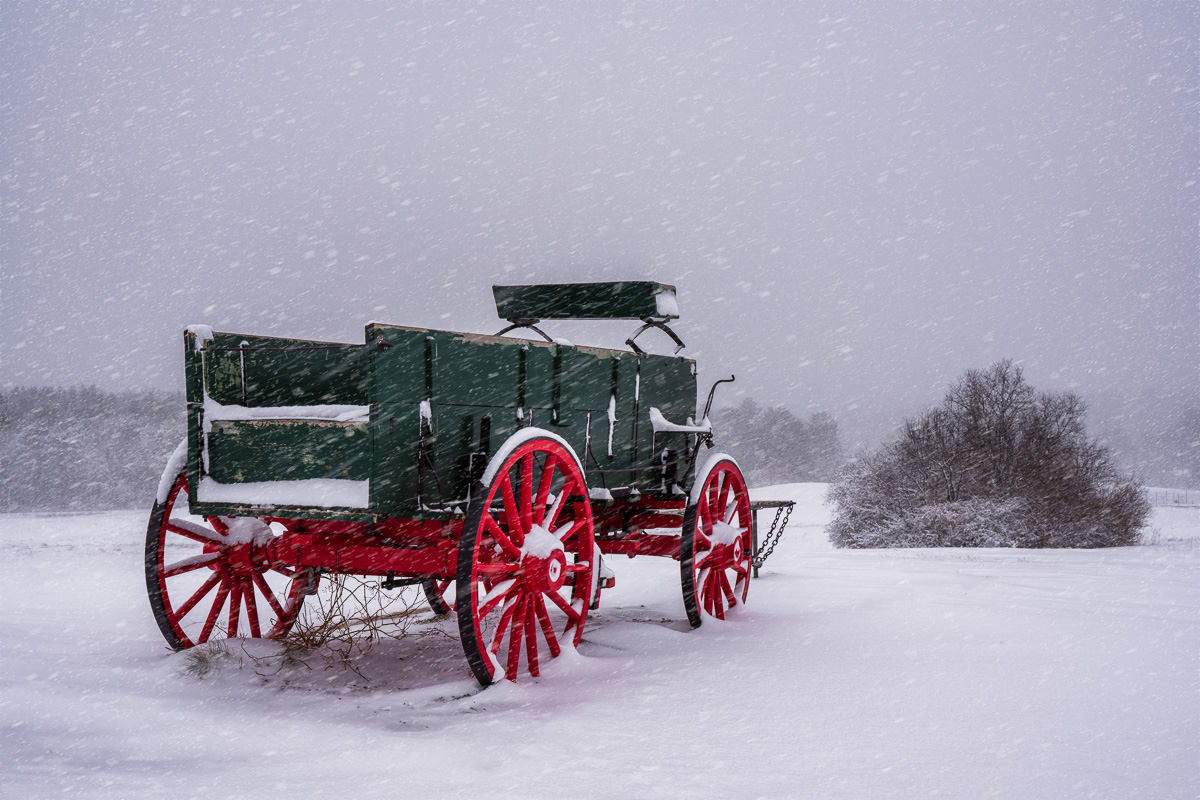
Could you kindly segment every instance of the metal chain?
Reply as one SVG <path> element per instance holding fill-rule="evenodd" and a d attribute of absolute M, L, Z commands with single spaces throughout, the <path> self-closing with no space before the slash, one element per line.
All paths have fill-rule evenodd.
<path fill-rule="evenodd" d="M 779 505 L 770 529 L 762 545 L 753 559 L 754 567 L 761 567 L 781 540 L 783 533 L 795 504 L 794 502 Z"/>

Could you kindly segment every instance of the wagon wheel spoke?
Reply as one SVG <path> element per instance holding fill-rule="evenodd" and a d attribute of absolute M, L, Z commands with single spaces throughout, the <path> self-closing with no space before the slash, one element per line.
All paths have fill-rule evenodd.
<path fill-rule="evenodd" d="M 511 557 L 519 560 L 521 557 L 521 552 L 518 546 L 513 542 L 495 519 L 490 514 L 486 514 L 483 519 L 483 523 L 487 532 L 504 551 L 507 554 Z"/>
<path fill-rule="evenodd" d="M 174 620 L 177 621 L 189 613 L 222 579 L 223 575 L 219 572 L 215 572 L 174 614 Z"/>
<path fill-rule="evenodd" d="M 167 531 L 205 545 L 224 545 L 224 540 L 216 531 L 182 520 L 171 520 L 164 525 Z"/>
<path fill-rule="evenodd" d="M 530 596 L 525 603 L 525 614 L 524 625 L 527 662 L 530 674 L 535 677 L 539 677 L 537 629 L 535 622 L 535 596 Z"/>
<path fill-rule="evenodd" d="M 481 604 L 479 609 L 480 617 L 486 617 L 492 611 L 518 591 L 514 586 L 509 585 L 500 591 L 492 590 Z"/>
<path fill-rule="evenodd" d="M 582 620 L 582 614 L 557 592 L 551 592 L 546 595 L 554 604 L 560 608 L 573 624 Z"/>
<path fill-rule="evenodd" d="M 277 622 L 285 617 L 285 612 L 283 608 L 260 573 L 255 573 L 253 576 L 254 583 L 267 601 L 272 610 L 276 615 Z"/>
<path fill-rule="evenodd" d="M 518 504 L 514 493 L 509 474 L 504 472 L 501 479 L 501 485 L 504 513 L 508 531 L 513 535 L 509 538 L 514 547 L 519 547 L 523 542 L 524 530 L 521 526 L 521 521 Z"/>
<path fill-rule="evenodd" d="M 215 626 L 221 610 L 229 593 L 229 586 L 227 581 L 222 581 L 220 589 L 216 598 L 214 601 L 196 644 L 202 644 L 208 641 Z"/>
<path fill-rule="evenodd" d="M 565 484 L 557 497 L 556 497 L 552 506 L 547 512 L 541 525 L 548 530 L 554 531 L 559 516 L 567 501 L 568 493 L 568 488 Z"/>
<path fill-rule="evenodd" d="M 564 542 L 568 541 L 586 527 L 588 523 L 586 519 L 577 519 L 571 525 L 553 532 L 559 540 Z"/>
<path fill-rule="evenodd" d="M 553 519 L 549 524 L 543 525 L 546 516 L 548 499 L 555 473 L 556 460 L 551 454 L 547 458 L 541 474 L 535 498 L 532 503 L 532 523 L 549 528 L 553 523 Z M 532 454 L 528 459 L 532 469 Z M 532 486 L 532 473 L 529 480 Z"/>
<path fill-rule="evenodd" d="M 711 508 L 707 493 L 702 494 L 698 506 L 699 524 L 696 529 L 698 532 L 706 536 L 711 533 L 712 527 L 712 521 Z"/>
<path fill-rule="evenodd" d="M 486 563 L 477 566 L 477 573 L 481 578 L 486 577 L 493 580 L 497 578 L 505 578 L 510 577 L 519 570 L 519 564 L 503 563 Z M 451 581 L 440 582 L 440 586 L 444 589 Z"/>
<path fill-rule="evenodd" d="M 236 637 L 240 615 L 241 602 L 242 598 L 242 589 L 241 582 L 236 580 L 231 580 L 230 599 L 228 621 L 226 633 L 227 638 L 232 638 Z"/>
<path fill-rule="evenodd" d="M 717 560 L 716 554 L 712 551 L 708 551 L 700 554 L 697 558 L 697 566 L 701 568 L 708 569 L 714 566 Z"/>
<path fill-rule="evenodd" d="M 261 638 L 260 624 L 257 609 L 254 585 L 246 585 L 243 590 L 243 594 L 246 602 L 246 612 L 249 623 L 251 636 L 254 638 Z M 253 575 L 259 577 L 258 572 Z"/>
<path fill-rule="evenodd" d="M 516 607 L 521 599 L 519 597 L 509 598 L 501 612 L 491 639 L 488 648 L 493 654 L 498 654 L 504 638 L 512 621 Z"/>
<path fill-rule="evenodd" d="M 184 559 L 169 566 L 164 568 L 163 577 L 168 578 L 184 574 L 213 565 L 220 557 L 220 553 L 204 553 L 199 555 Z"/>
<path fill-rule="evenodd" d="M 520 491 L 519 506 L 520 529 L 523 534 L 528 532 L 532 525 L 533 485 L 534 459 L 532 451 L 522 458 L 520 464 L 521 469 L 519 491 Z"/>
<path fill-rule="evenodd" d="M 719 575 L 721 589 L 724 595 L 726 602 L 729 607 L 735 606 L 737 602 L 733 589 L 729 582 L 727 574 L 722 570 Z"/>
<path fill-rule="evenodd" d="M 558 657 L 561 651 L 554 628 L 546 608 L 544 597 L 539 595 L 535 597 L 535 611 L 542 631 L 549 648 L 552 657 Z"/>
<path fill-rule="evenodd" d="M 509 645 L 506 675 L 516 675 L 519 667 L 521 644 L 524 637 L 525 616 L 525 609 L 529 601 L 527 596 L 522 596 L 514 605 L 514 612 L 511 619 L 512 630 L 509 636 Z"/>
<path fill-rule="evenodd" d="M 739 509 L 736 503 L 727 505 L 721 520 L 728 525 L 732 523 L 734 517 L 738 512 Z"/>
<path fill-rule="evenodd" d="M 714 501 L 713 506 L 714 516 L 719 519 L 723 519 L 728 500 L 728 488 L 724 480 L 723 474 L 718 474 L 718 482 L 714 490 Z"/>

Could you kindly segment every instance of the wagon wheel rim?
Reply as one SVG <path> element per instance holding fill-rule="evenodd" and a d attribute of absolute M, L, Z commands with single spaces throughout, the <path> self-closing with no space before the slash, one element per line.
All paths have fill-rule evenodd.
<path fill-rule="evenodd" d="M 722 458 L 708 473 L 694 503 L 690 503 L 685 512 L 681 546 L 681 575 L 685 608 L 691 627 L 699 627 L 705 617 L 725 618 L 728 612 L 746 601 L 751 571 L 752 547 L 752 521 L 749 494 L 740 470 L 731 459 Z"/>
<path fill-rule="evenodd" d="M 275 638 L 285 635 L 294 625 L 306 595 L 314 593 L 319 577 L 315 569 L 294 570 L 270 559 L 269 546 L 277 535 L 265 521 L 249 518 L 199 517 L 188 514 L 186 473 L 181 472 L 174 482 L 165 502 L 155 504 L 148 526 L 145 563 L 148 594 L 156 622 L 171 648 L 181 650 L 203 644 L 215 638 Z"/>
<path fill-rule="evenodd" d="M 434 614 L 438 616 L 444 616 L 454 612 L 456 608 L 456 581 L 452 579 L 446 580 L 439 578 L 428 578 L 421 583 L 427 601 Z"/>
<path fill-rule="evenodd" d="M 484 687 L 503 677 L 516 681 L 520 676 L 538 677 L 545 659 L 558 657 L 565 647 L 577 647 L 586 621 L 592 581 L 593 520 L 582 470 L 573 452 L 555 439 L 537 438 L 524 442 L 505 457 L 488 485 L 477 484 L 469 507 L 460 544 L 456 604 L 461 640 L 473 673 Z"/>

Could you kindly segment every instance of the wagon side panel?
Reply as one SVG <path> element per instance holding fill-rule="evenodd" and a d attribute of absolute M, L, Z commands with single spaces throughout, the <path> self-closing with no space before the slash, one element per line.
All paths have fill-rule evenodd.
<path fill-rule="evenodd" d="M 281 511 L 316 507 L 327 516 L 367 514 L 366 484 L 370 465 L 370 438 L 366 422 L 367 368 L 364 346 L 211 332 L 201 341 L 193 331 L 185 335 L 185 362 L 188 408 L 188 475 L 191 504 L 206 513 L 227 515 L 254 514 L 270 509 Z"/>
<path fill-rule="evenodd" d="M 635 435 L 638 487 L 642 491 L 670 491 L 672 483 L 686 488 L 690 481 L 686 463 L 678 463 L 673 472 L 669 462 L 679 460 L 688 453 L 691 436 L 687 433 L 654 431 L 650 410 L 656 407 L 667 421 L 682 425 L 695 416 L 697 406 L 695 362 L 687 359 L 658 356 L 646 356 L 641 361 L 639 400 Z"/>
<path fill-rule="evenodd" d="M 422 435 L 432 436 L 423 417 L 421 404 L 431 390 L 435 347 L 429 331 L 395 326 L 369 325 L 366 330 L 367 346 L 370 361 L 371 453 L 370 507 L 374 513 L 387 516 L 416 516 L 419 509 L 418 496 L 421 481 Z"/>

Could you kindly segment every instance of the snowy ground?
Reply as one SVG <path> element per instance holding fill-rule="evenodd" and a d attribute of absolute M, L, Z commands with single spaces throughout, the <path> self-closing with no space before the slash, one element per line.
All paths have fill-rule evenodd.
<path fill-rule="evenodd" d="M 727 623 L 687 631 L 675 562 L 646 559 L 616 561 L 618 582 L 591 621 L 581 650 L 552 664 L 539 681 L 477 690 L 456 639 L 436 636 L 380 645 L 353 671 L 261 668 L 236 645 L 206 665 L 191 654 L 168 654 L 149 612 L 140 565 L 144 512 L 78 516 L 0 515 L 0 732 L 0 797 L 327 797 L 331 796 L 689 798 L 1196 798 L 1200 788 L 1200 508 L 1155 509 L 1156 545 L 1103 551 L 924 550 L 835 552 L 824 539 L 820 485 L 794 485 L 755 493 L 800 502 L 786 537 L 751 588 L 749 606 Z M 273 643 L 249 643 L 250 654 L 271 655 Z"/>

